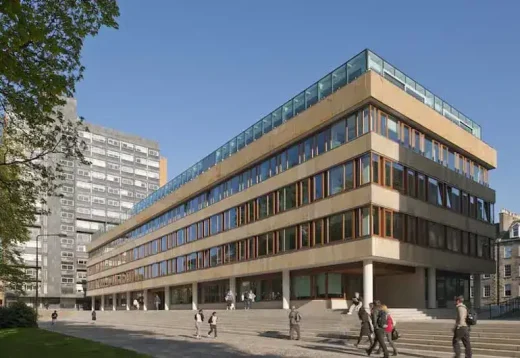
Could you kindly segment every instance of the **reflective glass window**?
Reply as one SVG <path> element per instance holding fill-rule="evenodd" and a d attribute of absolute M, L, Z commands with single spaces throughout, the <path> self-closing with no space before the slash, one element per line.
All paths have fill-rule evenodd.
<path fill-rule="evenodd" d="M 343 120 L 331 126 L 331 149 L 333 149 L 345 143 L 346 141 L 346 122 L 347 121 Z"/>

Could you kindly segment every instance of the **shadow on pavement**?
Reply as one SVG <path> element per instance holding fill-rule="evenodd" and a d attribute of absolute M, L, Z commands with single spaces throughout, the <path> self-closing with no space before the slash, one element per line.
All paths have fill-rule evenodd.
<path fill-rule="evenodd" d="M 181 357 L 224 357 L 229 358 L 250 357 L 250 354 L 236 349 L 235 347 L 211 338 L 204 338 L 199 340 L 194 337 L 187 335 L 176 335 L 158 334 L 151 331 L 119 328 L 97 324 L 74 323 L 68 322 L 61 322 L 54 327 L 47 323 L 40 323 L 40 328 L 62 334 L 90 340 L 117 347 L 128 349 L 159 358 L 168 358 L 176 356 Z M 279 358 L 282 356 L 276 355 L 263 355 L 260 357 L 273 358 Z"/>
<path fill-rule="evenodd" d="M 349 357 L 352 356 L 366 357 L 367 356 L 362 349 L 358 349 L 346 347 L 341 348 L 339 347 L 333 347 L 318 345 L 301 345 L 298 347 L 306 349 L 319 351 L 324 352 L 324 351 L 333 353 L 337 353 L 348 354 Z"/>

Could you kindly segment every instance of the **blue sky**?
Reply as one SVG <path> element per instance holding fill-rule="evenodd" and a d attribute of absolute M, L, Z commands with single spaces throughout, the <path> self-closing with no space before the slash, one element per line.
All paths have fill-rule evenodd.
<path fill-rule="evenodd" d="M 504 207 L 520 213 L 519 192 L 514 191 L 520 172 L 518 143 L 520 130 L 520 72 L 518 68 L 520 49 L 519 1 L 399 1 L 394 2 L 372 1 L 248 1 L 228 0 L 152 1 L 120 0 L 120 30 L 104 30 L 95 38 L 86 40 L 82 61 L 86 67 L 85 78 L 77 87 L 78 110 L 88 121 L 139 135 L 159 141 L 162 154 L 167 157 L 169 179 L 181 172 L 364 48 L 370 48 L 467 115 L 482 126 L 483 139 L 499 152 L 499 168 L 491 173 L 491 185 L 497 192 L 497 210 Z"/>

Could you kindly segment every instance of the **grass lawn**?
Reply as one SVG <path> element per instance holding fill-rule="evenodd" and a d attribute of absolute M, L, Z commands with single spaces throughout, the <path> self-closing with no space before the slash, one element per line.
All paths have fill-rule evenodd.
<path fill-rule="evenodd" d="M 71 337 L 48 331 L 36 328 L 22 328 L 18 329 L 6 329 L 0 330 L 0 356 L 3 358 L 24 358 L 39 357 L 60 358 L 64 357 L 69 358 L 98 357 L 96 358 L 147 358 L 149 356 L 87 340 Z"/>

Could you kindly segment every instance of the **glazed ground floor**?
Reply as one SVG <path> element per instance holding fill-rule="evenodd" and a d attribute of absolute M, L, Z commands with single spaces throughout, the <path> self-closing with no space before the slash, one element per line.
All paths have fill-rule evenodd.
<path fill-rule="evenodd" d="M 221 279 L 171 285 L 91 296 L 91 305 L 97 310 L 152 310 L 207 309 L 223 309 L 226 305 L 225 296 L 230 289 L 233 293 L 236 308 L 241 309 L 246 305 L 248 291 L 254 292 L 253 308 L 274 308 L 287 309 L 294 305 L 298 307 L 310 305 L 319 309 L 347 309 L 355 292 L 361 293 L 365 306 L 376 299 L 390 307 L 399 308 L 444 308 L 453 306 L 453 296 L 463 295 L 469 302 L 470 294 L 470 276 L 474 272 L 458 272 L 438 269 L 434 267 L 410 266 L 369 259 L 351 263 L 292 270 L 285 270 L 249 276 L 234 276 Z M 474 285 L 480 285 L 480 275 L 475 275 Z M 480 307 L 480 298 L 475 297 L 474 306 Z"/>

